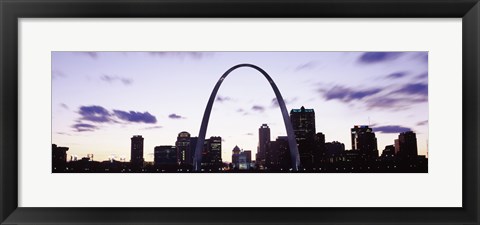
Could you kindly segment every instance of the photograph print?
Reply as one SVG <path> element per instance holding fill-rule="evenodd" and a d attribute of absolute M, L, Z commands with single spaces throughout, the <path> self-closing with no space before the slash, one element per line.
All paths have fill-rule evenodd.
<path fill-rule="evenodd" d="M 428 52 L 184 52 L 102 52 L 56 51 L 51 53 L 52 115 L 52 173 L 428 173 Z"/>

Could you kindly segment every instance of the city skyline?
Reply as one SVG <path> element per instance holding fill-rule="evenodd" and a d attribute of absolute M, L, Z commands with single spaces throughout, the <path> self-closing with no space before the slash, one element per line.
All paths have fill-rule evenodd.
<path fill-rule="evenodd" d="M 70 146 L 69 155 L 84 156 L 91 153 L 99 160 L 112 158 L 130 160 L 130 143 L 124 141 L 135 135 L 143 135 L 145 139 L 145 161 L 153 161 L 154 146 L 174 144 L 178 133 L 185 131 L 196 137 L 207 98 L 216 81 L 225 70 L 237 63 L 252 61 L 267 71 L 279 87 L 289 110 L 304 105 L 315 110 L 317 132 L 323 133 L 327 142 L 339 141 L 349 146 L 349 130 L 352 125 L 370 125 L 377 134 L 379 153 L 387 145 L 392 145 L 397 134 L 411 129 L 417 133 L 419 155 L 427 155 L 428 123 L 427 79 L 428 73 L 427 52 L 392 53 L 328 52 L 52 52 L 52 142 L 62 146 Z M 233 73 L 221 88 L 213 109 L 207 136 L 222 136 L 222 155 L 230 155 L 235 145 L 256 154 L 258 142 L 258 125 L 267 123 L 272 131 L 272 138 L 286 135 L 279 110 L 275 103 L 274 95 L 266 81 L 252 70 L 242 69 Z M 228 161 L 229 157 L 223 157 L 223 161 Z M 325 73 L 333 75 L 317 75 Z"/>
<path fill-rule="evenodd" d="M 134 135 L 131 139 L 131 162 L 121 161 L 113 159 L 105 161 L 94 161 L 92 154 L 80 159 L 74 158 L 68 161 L 67 156 L 68 147 L 52 144 L 52 172 L 61 173 L 167 173 L 173 172 L 182 173 L 188 172 L 231 173 L 245 172 L 264 173 L 302 172 L 311 173 L 428 173 L 428 159 L 423 155 L 418 154 L 417 140 L 415 132 L 409 131 L 399 133 L 394 145 L 385 146 L 385 150 L 379 155 L 375 133 L 369 126 L 364 125 L 351 127 L 351 149 L 346 151 L 345 144 L 338 142 L 325 142 L 325 133 L 315 133 L 315 111 L 302 106 L 300 109 L 291 109 L 289 117 L 294 134 L 294 145 L 289 144 L 290 139 L 285 136 L 280 136 L 271 142 L 270 129 L 267 124 L 262 124 L 259 129 L 259 142 L 256 160 L 252 160 L 252 151 L 241 149 L 236 145 L 232 151 L 231 162 L 222 160 L 222 139 L 219 135 L 205 139 L 194 137 L 185 131 L 179 133 L 175 145 L 159 145 L 154 148 L 154 163 L 144 161 L 144 150 L 143 146 L 144 138 L 140 135 Z M 196 153 L 197 142 L 203 140 L 199 159 Z M 293 152 L 291 146 L 296 146 Z M 199 163 L 197 168 L 195 162 Z M 229 156 L 224 155 L 223 159 Z"/>

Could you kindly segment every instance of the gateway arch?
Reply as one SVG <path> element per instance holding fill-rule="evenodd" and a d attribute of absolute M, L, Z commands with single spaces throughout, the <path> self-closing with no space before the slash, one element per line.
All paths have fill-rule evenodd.
<path fill-rule="evenodd" d="M 279 90 L 274 82 L 268 74 L 264 70 L 257 66 L 252 64 L 239 64 L 232 67 L 225 72 L 220 78 L 216 84 L 211 94 L 205 110 L 201 125 L 195 150 L 194 161 L 194 171 L 200 171 L 201 167 L 202 157 L 202 150 L 204 146 L 205 137 L 212 108 L 218 91 L 222 83 L 227 76 L 233 71 L 239 68 L 244 67 L 249 67 L 255 69 L 261 73 L 267 79 L 271 86 L 275 94 L 277 101 L 278 101 L 286 129 L 292 163 L 292 167 L 294 171 L 298 171 L 300 164 L 300 160 L 299 153 L 292 124 L 291 123 L 288 112 L 283 99 Z"/>

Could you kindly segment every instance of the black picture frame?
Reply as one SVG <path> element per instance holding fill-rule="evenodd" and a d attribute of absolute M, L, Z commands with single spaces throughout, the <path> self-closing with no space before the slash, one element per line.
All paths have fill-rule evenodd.
<path fill-rule="evenodd" d="M 1 224 L 245 224 L 479 224 L 479 159 L 478 149 L 479 126 L 478 113 L 479 103 L 480 7 L 479 0 L 255 0 L 120 0 L 116 1 L 102 0 L 0 0 L 0 13 L 1 17 L 0 88 L 0 218 Z M 32 208 L 18 207 L 18 84 L 18 18 L 74 18 L 76 17 L 98 18 L 149 17 L 212 17 L 216 18 L 239 17 L 283 17 L 290 18 L 297 17 L 310 18 L 314 17 L 409 18 L 462 18 L 463 72 L 462 78 L 463 118 L 463 207 L 459 208 L 94 208 Z"/>

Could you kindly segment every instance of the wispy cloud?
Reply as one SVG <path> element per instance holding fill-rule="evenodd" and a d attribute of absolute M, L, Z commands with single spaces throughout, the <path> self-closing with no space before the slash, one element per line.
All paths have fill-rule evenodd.
<path fill-rule="evenodd" d="M 367 53 L 363 53 L 358 59 L 358 62 L 363 64 L 367 64 L 378 63 L 393 60 L 399 57 L 402 53 L 400 52 L 365 52 Z"/>
<path fill-rule="evenodd" d="M 154 126 L 142 128 L 142 130 L 150 130 L 163 128 L 163 126 L 157 125 L 159 126 Z"/>
<path fill-rule="evenodd" d="M 427 79 L 428 77 L 428 72 L 424 72 L 426 73 L 422 73 L 416 76 L 417 79 Z"/>
<path fill-rule="evenodd" d="M 388 125 L 386 126 L 381 126 L 373 127 L 373 131 L 375 132 L 384 133 L 400 133 L 410 131 L 412 130 L 410 128 L 397 125 Z"/>
<path fill-rule="evenodd" d="M 69 110 L 69 109 L 68 105 L 64 103 L 60 103 L 60 107 L 65 108 L 63 109 Z"/>
<path fill-rule="evenodd" d="M 400 94 L 413 95 L 428 96 L 428 85 L 424 83 L 414 83 L 410 84 L 406 84 L 397 90 L 391 93 Z"/>
<path fill-rule="evenodd" d="M 271 102 L 271 107 L 274 108 L 278 108 L 279 106 L 279 102 L 278 104 L 277 98 L 273 98 Z M 291 99 L 286 99 L 284 98 L 285 105 L 286 104 L 295 103 L 293 102 L 297 101 L 298 98 L 296 97 Z"/>
<path fill-rule="evenodd" d="M 419 126 L 427 125 L 428 124 L 428 120 L 423 120 L 425 121 L 421 121 L 416 124 Z"/>
<path fill-rule="evenodd" d="M 78 113 L 81 115 L 80 121 L 81 120 L 99 123 L 111 122 L 111 113 L 106 109 L 101 106 L 93 105 L 91 106 L 81 106 Z"/>
<path fill-rule="evenodd" d="M 129 122 L 142 123 L 156 123 L 157 121 L 156 117 L 152 115 L 148 112 L 143 112 L 128 111 L 130 112 L 119 110 L 113 110 L 115 116 L 121 120 Z"/>
<path fill-rule="evenodd" d="M 157 51 L 159 52 L 148 52 L 151 56 L 160 57 L 175 57 L 183 59 L 185 58 L 189 58 L 199 60 L 203 59 L 203 58 L 212 54 L 214 53 L 204 52 L 163 52 Z"/>
<path fill-rule="evenodd" d="M 93 131 L 98 129 L 98 127 L 94 125 L 83 123 L 78 123 L 73 125 L 72 124 L 72 128 L 74 128 L 74 131 L 78 132 Z"/>
<path fill-rule="evenodd" d="M 374 95 L 383 90 L 379 88 L 377 88 L 357 89 L 345 87 L 343 86 L 337 85 L 328 89 L 324 88 L 319 89 L 319 91 L 323 96 L 325 100 L 338 100 L 344 102 L 349 102 L 353 100 L 360 100 L 367 97 Z"/>
<path fill-rule="evenodd" d="M 75 130 L 79 132 L 86 131 L 93 131 L 101 128 L 100 127 L 84 122 L 103 123 L 120 123 L 125 122 L 122 124 L 129 123 L 142 123 L 153 124 L 157 122 L 156 117 L 148 112 L 127 111 L 119 110 L 114 110 L 111 112 L 105 108 L 101 106 L 95 105 L 89 106 L 80 106 L 78 113 L 81 117 L 75 121 L 76 123 L 72 126 Z"/>
<path fill-rule="evenodd" d="M 218 95 L 216 99 L 216 101 L 220 102 L 220 103 L 228 101 L 230 101 L 233 99 L 229 97 L 225 97 Z"/>
<path fill-rule="evenodd" d="M 109 83 L 113 83 L 118 81 L 124 84 L 124 85 L 128 85 L 132 84 L 133 80 L 129 78 L 122 77 L 114 75 L 108 75 L 104 74 L 101 76 L 101 80 Z"/>
<path fill-rule="evenodd" d="M 396 79 L 405 77 L 408 73 L 406 72 L 394 72 L 396 73 L 392 73 L 386 76 L 387 79 Z"/>
<path fill-rule="evenodd" d="M 84 55 L 89 57 L 93 59 L 97 59 L 99 54 L 97 53 L 99 52 L 76 52 L 76 53 Z"/>
<path fill-rule="evenodd" d="M 67 74 L 62 71 L 58 70 L 52 70 L 51 74 L 52 78 L 52 79 L 63 78 L 67 77 Z"/>
<path fill-rule="evenodd" d="M 184 119 L 186 118 L 182 116 L 175 113 L 171 114 L 168 116 L 170 119 Z"/>
<path fill-rule="evenodd" d="M 258 112 L 264 112 L 265 111 L 265 107 L 258 105 L 253 105 L 251 109 Z"/>
<path fill-rule="evenodd" d="M 312 61 L 298 65 L 295 69 L 295 71 L 309 70 L 313 69 L 319 65 L 319 62 Z"/>

